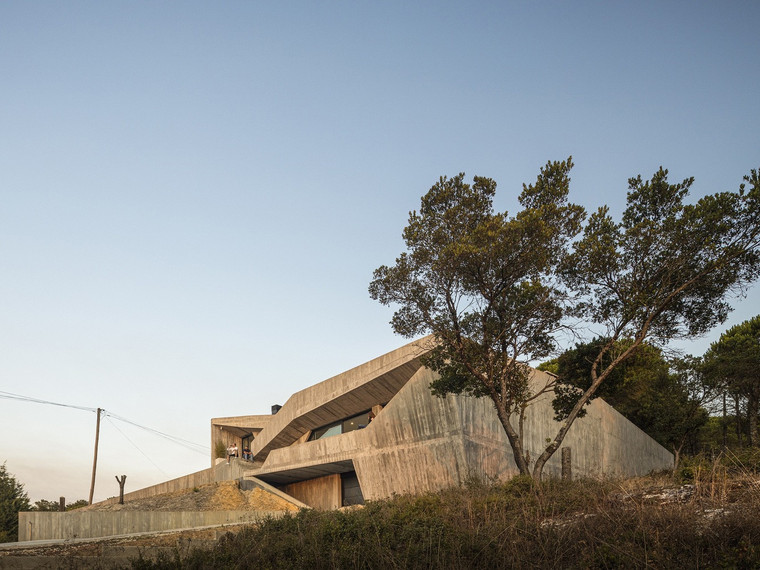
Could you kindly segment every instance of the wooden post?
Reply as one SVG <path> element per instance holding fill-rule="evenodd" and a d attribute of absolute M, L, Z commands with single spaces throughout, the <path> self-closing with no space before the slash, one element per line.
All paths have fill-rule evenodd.
<path fill-rule="evenodd" d="M 561 476 L 562 480 L 572 480 L 572 468 L 571 457 L 572 455 L 570 447 L 563 447 L 561 450 Z"/>
<path fill-rule="evenodd" d="M 92 474 L 91 484 L 89 496 L 89 504 L 91 505 L 93 502 L 94 491 L 96 475 L 97 459 L 98 452 L 99 432 L 101 413 L 101 408 L 97 408 L 97 412 L 96 431 L 95 439 L 94 454 Z"/>
<path fill-rule="evenodd" d="M 115 478 L 119 484 L 120 487 L 119 504 L 123 505 L 124 503 L 124 491 L 125 481 L 127 476 L 122 474 L 121 479 L 117 476 L 115 476 Z"/>
<path fill-rule="evenodd" d="M 65 504 L 65 497 L 60 497 L 59 500 L 59 512 L 65 512 L 66 509 Z"/>

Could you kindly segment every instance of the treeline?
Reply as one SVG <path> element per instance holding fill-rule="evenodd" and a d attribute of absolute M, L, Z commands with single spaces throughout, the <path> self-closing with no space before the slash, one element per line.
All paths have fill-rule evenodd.
<path fill-rule="evenodd" d="M 58 511 L 60 507 L 59 501 L 41 500 L 31 503 L 22 483 L 12 474 L 8 471 L 4 462 L 0 467 L 0 543 L 7 542 L 16 542 L 18 538 L 18 513 L 22 511 Z M 88 500 L 80 499 L 66 506 L 67 511 L 79 508 L 88 505 Z"/>
<path fill-rule="evenodd" d="M 635 353 L 616 368 L 593 396 L 603 398 L 635 424 L 675 454 L 677 467 L 681 454 L 713 453 L 722 449 L 758 446 L 758 401 L 760 397 L 760 315 L 729 329 L 700 357 L 669 355 L 660 348 L 644 342 Z M 607 338 L 599 338 L 589 343 L 581 344 L 539 367 L 557 375 L 554 404 L 557 420 L 562 421 L 588 387 L 589 371 L 600 346 L 609 343 Z M 605 366 L 628 349 L 631 341 L 624 339 L 615 342 L 600 364 Z"/>

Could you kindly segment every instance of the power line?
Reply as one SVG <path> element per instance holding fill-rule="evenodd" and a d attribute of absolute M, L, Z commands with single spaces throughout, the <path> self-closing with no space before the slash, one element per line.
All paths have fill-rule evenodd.
<path fill-rule="evenodd" d="M 155 467 L 160 471 L 163 475 L 168 477 L 169 475 L 165 472 L 140 448 L 122 431 L 118 427 L 111 419 L 107 414 L 105 419 L 108 419 L 109 423 L 138 451 Z"/>
<path fill-rule="evenodd" d="M 133 421 L 115 414 L 104 409 L 106 415 L 144 430 L 164 438 L 174 443 L 196 452 L 204 454 L 208 453 L 209 449 L 208 447 L 194 442 L 170 435 L 150 427 L 144 426 Z"/>
<path fill-rule="evenodd" d="M 85 411 L 96 412 L 96 408 L 92 408 L 66 404 L 44 400 L 3 391 L 0 391 L 0 398 L 5 399 L 10 399 L 35 403 L 51 405 L 68 408 L 77 409 Z"/>
<path fill-rule="evenodd" d="M 209 452 L 209 447 L 175 436 L 170 435 L 160 431 L 143 425 L 103 409 L 100 411 L 113 418 L 132 425 L 168 440 L 175 444 L 179 445 L 197 453 L 206 454 Z M 55 402 L 38 398 L 8 392 L 4 391 L 0 391 L 0 399 L 7 399 L 55 406 L 92 412 L 97 412 L 97 408 L 93 408 Z"/>

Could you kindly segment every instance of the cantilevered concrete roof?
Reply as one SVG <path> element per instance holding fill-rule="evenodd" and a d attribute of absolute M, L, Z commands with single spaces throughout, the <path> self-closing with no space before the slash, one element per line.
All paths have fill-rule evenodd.
<path fill-rule="evenodd" d="M 212 429 L 219 428 L 232 434 L 238 437 L 245 437 L 249 436 L 253 433 L 258 433 L 262 428 L 268 424 L 272 417 L 271 415 L 249 415 L 243 416 L 212 418 L 211 423 Z"/>
<path fill-rule="evenodd" d="M 409 380 L 420 367 L 419 357 L 428 352 L 432 346 L 433 337 L 425 337 L 292 395 L 277 414 L 273 416 L 253 442 L 252 451 L 255 460 L 264 460 L 271 450 L 290 445 L 308 431 L 365 411 L 377 403 L 388 402 Z"/>
<path fill-rule="evenodd" d="M 302 465 L 296 468 L 266 472 L 266 470 L 251 472 L 257 478 L 274 485 L 281 485 L 315 478 L 338 473 L 347 473 L 355 470 L 353 460 L 349 459 L 347 460 L 320 463 L 316 461 L 312 464 Z"/>

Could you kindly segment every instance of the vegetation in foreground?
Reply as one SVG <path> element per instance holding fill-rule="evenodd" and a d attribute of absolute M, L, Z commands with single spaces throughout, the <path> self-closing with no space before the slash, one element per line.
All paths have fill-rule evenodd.
<path fill-rule="evenodd" d="M 187 558 L 165 557 L 152 561 L 134 560 L 133 568 L 406 568 L 760 568 L 760 452 L 740 458 L 733 454 L 713 461 L 688 458 L 676 475 L 660 475 L 625 481 L 547 481 L 538 485 L 529 477 L 518 477 L 505 484 L 488 485 L 474 481 L 462 488 L 416 496 L 401 496 L 385 501 L 370 502 L 363 508 L 333 512 L 304 511 L 223 537 L 212 550 L 192 552 Z"/>

